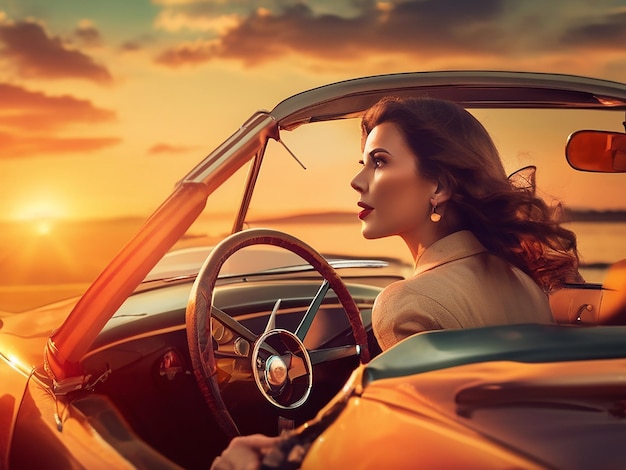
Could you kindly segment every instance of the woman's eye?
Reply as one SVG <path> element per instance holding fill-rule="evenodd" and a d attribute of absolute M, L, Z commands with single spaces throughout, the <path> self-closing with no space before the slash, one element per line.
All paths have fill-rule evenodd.
<path fill-rule="evenodd" d="M 382 157 L 368 156 L 368 158 L 364 160 L 360 160 L 359 159 L 358 164 L 362 166 L 366 166 L 376 168 L 378 168 L 382 166 L 386 163 L 386 160 Z"/>

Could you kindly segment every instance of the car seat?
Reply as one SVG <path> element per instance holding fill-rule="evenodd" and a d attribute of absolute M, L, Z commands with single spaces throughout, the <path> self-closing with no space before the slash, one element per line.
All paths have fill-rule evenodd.
<path fill-rule="evenodd" d="M 608 269 L 602 284 L 569 284 L 561 289 L 550 294 L 550 305 L 556 322 L 560 324 L 603 325 L 626 325 L 626 258 L 611 265 Z"/>
<path fill-rule="evenodd" d="M 598 324 L 619 325 L 626 325 L 626 258 L 611 265 L 608 270 L 602 285 L 602 295 L 597 320 Z"/>

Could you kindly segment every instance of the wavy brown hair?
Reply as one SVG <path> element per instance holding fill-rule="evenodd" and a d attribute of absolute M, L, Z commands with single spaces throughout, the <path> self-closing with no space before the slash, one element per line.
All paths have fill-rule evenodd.
<path fill-rule="evenodd" d="M 447 187 L 451 194 L 447 210 L 452 209 L 460 221 L 459 229 L 469 229 L 489 251 L 503 258 L 527 273 L 547 292 L 557 289 L 569 282 L 583 282 L 578 270 L 579 260 L 575 234 L 561 226 L 562 211 L 552 207 L 528 190 L 517 188 L 508 180 L 498 152 L 488 132 L 474 116 L 456 103 L 437 99 L 386 97 L 367 110 L 361 124 L 363 141 L 375 126 L 384 122 L 392 122 L 398 126 L 412 150 L 418 157 L 418 168 L 423 175 Z"/>

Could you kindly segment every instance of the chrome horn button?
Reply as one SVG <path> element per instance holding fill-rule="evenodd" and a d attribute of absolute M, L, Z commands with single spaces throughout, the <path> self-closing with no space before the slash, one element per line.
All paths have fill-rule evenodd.
<path fill-rule="evenodd" d="M 287 366 L 280 356 L 271 356 L 266 362 L 266 368 L 265 372 L 266 378 L 269 384 L 275 387 L 280 387 L 285 384 L 287 377 Z"/>
<path fill-rule="evenodd" d="M 255 343 L 251 357 L 253 373 L 257 386 L 265 398 L 273 405 L 282 409 L 294 409 L 304 404 L 310 393 L 313 381 L 312 374 L 312 366 L 309 354 L 301 340 L 293 333 L 283 329 L 271 329 L 260 336 Z"/>

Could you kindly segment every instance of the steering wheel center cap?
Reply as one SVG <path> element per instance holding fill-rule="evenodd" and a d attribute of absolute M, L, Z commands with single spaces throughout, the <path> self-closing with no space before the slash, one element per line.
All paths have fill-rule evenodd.
<path fill-rule="evenodd" d="M 294 409 L 304 404 L 310 393 L 313 381 L 312 374 L 312 366 L 309 354 L 301 340 L 292 332 L 282 329 L 271 329 L 263 334 L 256 340 L 251 357 L 253 374 L 256 383 L 263 396 L 273 405 L 282 409 Z"/>
<path fill-rule="evenodd" d="M 271 356 L 266 363 L 266 375 L 268 382 L 272 385 L 276 387 L 280 387 L 286 382 L 287 376 L 287 366 L 283 360 L 278 356 Z"/>

